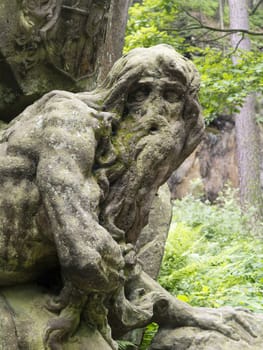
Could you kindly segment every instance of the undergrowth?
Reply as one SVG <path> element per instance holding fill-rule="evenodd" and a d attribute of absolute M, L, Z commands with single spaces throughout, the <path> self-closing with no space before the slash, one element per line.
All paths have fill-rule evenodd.
<path fill-rule="evenodd" d="M 159 277 L 160 284 L 179 299 L 195 306 L 213 307 L 230 306 L 241 306 L 256 311 L 263 312 L 263 226 L 253 220 L 254 214 L 253 208 L 244 215 L 242 213 L 233 190 L 227 189 L 219 198 L 217 203 L 213 205 L 190 196 L 174 202 L 172 222 L 166 245 L 165 253 Z M 140 350 L 148 350 L 151 340 L 157 329 L 156 325 L 150 325 L 146 330 L 144 339 Z"/>
<path fill-rule="evenodd" d="M 190 196 L 174 202 L 173 220 L 168 238 L 164 257 L 159 279 L 160 284 L 180 299 L 189 303 L 194 306 L 217 307 L 228 305 L 245 307 L 255 311 L 263 311 L 263 252 L 262 235 L 260 238 L 260 228 L 263 232 L 263 227 L 252 223 L 253 211 L 242 214 L 233 192 L 228 190 L 219 199 L 217 205 L 212 205 Z"/>

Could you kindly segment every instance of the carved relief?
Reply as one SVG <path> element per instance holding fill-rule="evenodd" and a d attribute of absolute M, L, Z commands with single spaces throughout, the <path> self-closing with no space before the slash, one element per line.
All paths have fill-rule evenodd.
<path fill-rule="evenodd" d="M 23 68 L 27 70 L 41 61 L 46 60 L 57 70 L 76 81 L 92 76 L 95 72 L 99 47 L 100 49 L 106 32 L 107 22 L 107 15 L 109 8 L 110 2 L 106 0 L 99 1 L 73 0 L 42 0 L 38 1 L 34 0 L 24 0 L 20 3 L 19 22 L 19 29 L 16 39 L 16 43 L 23 57 Z"/>

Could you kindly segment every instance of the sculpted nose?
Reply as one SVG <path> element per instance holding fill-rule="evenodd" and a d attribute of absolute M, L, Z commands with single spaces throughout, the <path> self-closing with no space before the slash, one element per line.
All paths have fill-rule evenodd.
<path fill-rule="evenodd" d="M 159 115 L 165 116 L 167 113 L 167 109 L 165 103 L 159 96 L 155 96 L 153 95 L 151 99 L 149 101 L 149 110 L 153 112 L 154 114 Z"/>

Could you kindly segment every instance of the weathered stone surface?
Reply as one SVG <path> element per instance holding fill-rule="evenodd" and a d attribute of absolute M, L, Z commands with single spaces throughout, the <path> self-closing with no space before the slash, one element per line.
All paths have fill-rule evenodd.
<path fill-rule="evenodd" d="M 160 188 L 155 197 L 150 211 L 148 224 L 142 231 L 136 244 L 136 247 L 138 250 L 137 258 L 141 261 L 143 270 L 153 278 L 156 279 L 158 275 L 164 251 L 164 248 L 169 228 L 172 212 L 172 207 L 170 197 L 170 193 L 167 183 Z"/>
<path fill-rule="evenodd" d="M 232 325 L 240 338 L 235 340 L 225 336 L 222 334 L 214 331 L 191 327 L 185 327 L 174 329 L 161 329 L 155 337 L 151 345 L 149 350 L 242 350 L 262 350 L 263 338 L 263 315 L 255 314 L 249 314 L 245 317 L 251 326 L 253 324 L 255 333 L 255 337 L 245 331 L 239 324 L 232 321 L 225 322 Z"/>
<path fill-rule="evenodd" d="M 202 142 L 197 148 L 172 175 L 168 182 L 172 197 L 181 199 L 186 195 L 190 193 L 199 196 L 204 196 L 211 201 L 215 200 L 220 192 L 224 190 L 225 186 L 230 186 L 236 189 L 239 185 L 238 169 L 236 153 L 236 144 L 234 124 L 234 120 L 229 116 L 219 116 L 205 132 L 205 136 Z M 263 128 L 259 125 L 261 149 L 260 155 L 261 159 L 261 165 L 260 169 L 261 177 L 261 185 L 263 189 Z"/>

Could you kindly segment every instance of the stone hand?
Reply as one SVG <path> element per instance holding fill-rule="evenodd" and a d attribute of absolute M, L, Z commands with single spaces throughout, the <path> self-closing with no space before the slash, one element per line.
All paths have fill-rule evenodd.
<path fill-rule="evenodd" d="M 256 332 L 256 326 L 250 320 L 251 315 L 253 314 L 251 311 L 240 308 L 223 307 L 218 309 L 202 308 L 193 308 L 193 325 L 197 326 L 203 329 L 213 330 L 217 331 L 234 340 L 238 341 L 240 338 L 239 332 L 240 333 L 244 334 L 244 330 L 248 337 L 257 337 Z"/>

